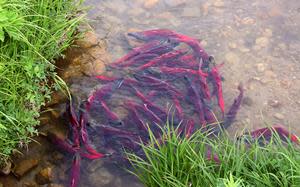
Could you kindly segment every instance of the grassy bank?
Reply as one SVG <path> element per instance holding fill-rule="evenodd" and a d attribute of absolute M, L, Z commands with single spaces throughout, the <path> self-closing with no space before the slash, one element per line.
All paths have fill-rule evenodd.
<path fill-rule="evenodd" d="M 13 149 L 24 146 L 30 141 L 30 137 L 36 133 L 35 126 L 39 124 L 38 118 L 40 109 L 49 98 L 52 90 L 59 87 L 59 79 L 55 72 L 55 66 L 53 60 L 59 57 L 64 50 L 72 43 L 78 25 L 84 16 L 79 14 L 80 1 L 72 0 L 0 0 L 0 162 L 8 158 L 11 154 Z"/>
<path fill-rule="evenodd" d="M 143 146 L 146 157 L 142 158 L 132 154 L 128 154 L 131 161 L 134 167 L 133 173 L 148 187 L 198 187 L 207 186 L 226 187 L 249 186 L 267 186 L 271 187 L 280 186 L 284 186 L 288 187 L 295 186 L 300 186 L 300 151 L 299 146 L 288 143 L 283 144 L 278 135 L 274 135 L 267 146 L 260 146 L 259 142 L 255 141 L 250 145 L 245 143 L 245 140 L 236 141 L 226 135 L 213 139 L 198 131 L 190 138 L 181 138 L 177 136 L 174 129 L 168 129 L 164 136 L 164 143 L 160 145 L 151 133 L 152 140 L 149 146 Z"/>

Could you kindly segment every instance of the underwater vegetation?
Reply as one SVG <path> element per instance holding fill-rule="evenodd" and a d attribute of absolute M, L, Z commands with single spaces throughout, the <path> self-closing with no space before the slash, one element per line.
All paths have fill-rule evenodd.
<path fill-rule="evenodd" d="M 162 137 L 166 128 L 165 124 L 170 124 L 177 129 L 176 134 L 184 138 L 189 138 L 197 131 L 208 132 L 212 138 L 218 136 L 233 123 L 241 103 L 244 93 L 242 85 L 238 85 L 239 94 L 230 107 L 226 111 L 222 91 L 222 77 L 219 72 L 220 65 L 215 64 L 213 57 L 207 54 L 197 39 L 165 29 L 159 29 L 127 34 L 145 44 L 133 49 L 125 56 L 108 65 L 107 69 L 114 75 L 119 76 L 99 75 L 93 78 L 98 80 L 100 86 L 94 89 L 86 100 L 77 105 L 72 100 L 67 106 L 66 114 L 69 124 L 68 140 L 64 140 L 52 135 L 50 139 L 58 148 L 67 153 L 73 155 L 73 162 L 71 172 L 70 187 L 78 186 L 81 159 L 99 159 L 104 157 L 119 161 L 127 161 L 125 150 L 143 157 L 144 151 L 141 145 L 147 145 L 153 137 L 163 144 L 164 139 Z M 293 142 L 298 143 L 298 138 L 279 125 L 272 128 L 264 128 L 248 133 L 252 139 L 269 139 L 273 133 L 278 133 L 283 141 L 289 139 Z M 212 159 L 217 163 L 222 161 L 214 154 Z M 209 160 L 212 154 L 208 151 L 206 155 Z M 154 133 L 152 138 L 149 132 Z"/>

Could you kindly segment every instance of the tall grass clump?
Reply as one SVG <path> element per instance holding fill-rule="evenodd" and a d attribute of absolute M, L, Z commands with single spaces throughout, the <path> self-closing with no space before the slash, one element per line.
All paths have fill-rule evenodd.
<path fill-rule="evenodd" d="M 209 134 L 198 131 L 189 138 L 182 137 L 178 136 L 175 128 L 168 128 L 163 134 L 163 143 L 155 138 L 150 131 L 151 139 L 149 145 L 141 145 L 146 156 L 138 156 L 131 153 L 127 153 L 129 159 L 133 166 L 133 169 L 129 171 L 137 176 L 143 184 L 149 187 L 203 187 L 208 186 L 227 187 L 250 186 L 267 186 L 271 187 L 278 186 L 284 186 L 288 187 L 295 186 L 300 186 L 300 150 L 298 145 L 295 145 L 290 142 L 283 143 L 278 134 L 274 135 L 269 142 L 262 146 L 262 142 L 257 140 L 251 140 L 246 137 L 237 139 L 237 138 L 232 139 L 226 134 L 219 137 L 213 137 Z"/>
<path fill-rule="evenodd" d="M 61 54 L 72 42 L 76 34 L 76 29 L 84 16 L 80 11 L 81 1 L 73 0 L 0 0 L 0 163 L 6 160 L 11 154 L 13 149 L 26 145 L 30 140 L 31 136 L 37 133 L 35 126 L 39 124 L 38 118 L 40 108 L 49 99 L 51 91 L 60 87 L 62 82 L 55 72 L 54 59 L 58 58 Z"/>

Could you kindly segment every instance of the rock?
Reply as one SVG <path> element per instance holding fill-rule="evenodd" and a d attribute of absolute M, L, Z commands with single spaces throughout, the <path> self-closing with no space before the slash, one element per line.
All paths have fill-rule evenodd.
<path fill-rule="evenodd" d="M 160 0 L 146 0 L 144 4 L 144 6 L 146 9 L 150 9 L 154 7 L 159 1 Z"/>
<path fill-rule="evenodd" d="M 279 113 L 275 113 L 273 116 L 277 119 L 279 120 L 283 120 L 285 118 L 283 114 Z"/>
<path fill-rule="evenodd" d="M 218 7 L 224 7 L 224 1 L 220 0 L 216 0 L 213 4 L 213 6 Z"/>
<path fill-rule="evenodd" d="M 290 82 L 292 81 L 286 80 L 280 80 L 280 83 L 281 87 L 286 88 L 284 89 L 289 89 L 290 88 L 292 83 Z"/>
<path fill-rule="evenodd" d="M 270 17 L 276 17 L 282 15 L 282 11 L 281 8 L 277 5 L 276 5 L 272 7 L 268 13 Z"/>
<path fill-rule="evenodd" d="M 239 49 L 241 52 L 246 53 L 250 51 L 250 49 L 245 47 L 240 47 Z"/>
<path fill-rule="evenodd" d="M 232 42 L 231 41 L 228 45 L 229 48 L 233 49 L 237 48 L 237 44 Z"/>
<path fill-rule="evenodd" d="M 95 46 L 98 44 L 98 38 L 97 34 L 91 31 L 89 31 L 85 33 L 83 38 L 75 42 L 75 44 L 85 49 L 88 48 Z"/>
<path fill-rule="evenodd" d="M 247 17 L 245 19 L 244 17 L 241 21 L 242 24 L 247 25 L 252 25 L 256 22 L 255 21 L 253 18 Z"/>
<path fill-rule="evenodd" d="M 65 69 L 59 74 L 61 78 L 65 80 L 71 78 L 80 77 L 82 76 L 81 67 L 82 66 L 78 65 L 76 66 L 71 66 Z"/>
<path fill-rule="evenodd" d="M 242 103 L 243 105 L 252 106 L 253 104 L 253 100 L 249 97 L 247 96 L 243 98 Z"/>
<path fill-rule="evenodd" d="M 256 44 L 257 45 L 261 47 L 267 47 L 269 43 L 269 39 L 266 37 L 261 37 L 257 38 L 255 42 Z"/>
<path fill-rule="evenodd" d="M 261 48 L 262 47 L 258 45 L 254 45 L 253 48 L 254 51 L 259 51 Z"/>
<path fill-rule="evenodd" d="M 51 182 L 53 177 L 52 174 L 52 168 L 48 167 L 46 168 L 45 168 L 41 170 L 36 174 L 35 179 L 38 184 L 41 185 L 47 184 Z"/>
<path fill-rule="evenodd" d="M 270 29 L 265 29 L 263 33 L 264 36 L 267 37 L 271 37 L 272 35 L 272 30 Z"/>
<path fill-rule="evenodd" d="M 205 16 L 208 15 L 209 5 L 209 4 L 210 3 L 206 2 L 202 4 L 204 5 L 201 6 L 202 13 L 204 17 Z"/>
<path fill-rule="evenodd" d="M 277 108 L 281 106 L 281 103 L 277 100 L 274 99 L 273 101 L 273 99 L 268 101 L 268 105 L 269 105 L 274 108 Z"/>
<path fill-rule="evenodd" d="M 136 8 L 127 10 L 127 13 L 132 17 L 140 15 L 146 11 L 142 8 L 140 7 L 134 7 Z"/>
<path fill-rule="evenodd" d="M 24 181 L 22 187 L 39 187 L 39 185 L 33 181 L 26 181 L 25 183 Z"/>
<path fill-rule="evenodd" d="M 54 91 L 51 95 L 51 99 L 46 105 L 46 107 L 48 107 L 58 104 L 66 102 L 68 99 L 67 95 L 65 94 L 61 91 Z"/>
<path fill-rule="evenodd" d="M 169 6 L 173 7 L 185 4 L 186 0 L 165 0 L 165 3 Z"/>
<path fill-rule="evenodd" d="M 226 52 L 225 57 L 226 61 L 230 63 L 238 63 L 239 62 L 239 58 L 235 53 L 231 52 L 227 53 Z"/>
<path fill-rule="evenodd" d="M 10 174 L 11 170 L 12 163 L 10 161 L 6 161 L 6 162 L 3 168 L 2 167 L 0 173 L 6 175 Z"/>
<path fill-rule="evenodd" d="M 25 159 L 27 160 L 23 160 L 16 164 L 15 169 L 14 167 L 13 173 L 17 178 L 21 178 L 22 177 L 32 169 L 36 167 L 38 165 L 39 161 L 40 160 L 34 159 Z"/>
<path fill-rule="evenodd" d="M 63 185 L 59 184 L 48 184 L 47 187 L 65 187 Z"/>
<path fill-rule="evenodd" d="M 182 15 L 184 17 L 197 17 L 201 15 L 200 8 L 198 7 L 188 7 L 184 8 Z"/>
<path fill-rule="evenodd" d="M 277 77 L 277 76 L 274 72 L 270 70 L 266 70 L 265 72 L 265 76 L 269 78 L 273 78 L 273 79 Z"/>
<path fill-rule="evenodd" d="M 91 172 L 92 173 L 96 171 L 102 167 L 104 163 L 103 160 L 99 159 L 94 160 L 90 161 L 87 167 L 87 171 Z"/>
<path fill-rule="evenodd" d="M 104 186 L 108 184 L 113 180 L 114 180 L 114 176 L 106 169 L 104 168 L 100 168 L 102 169 L 97 172 L 94 172 L 89 175 L 89 180 L 91 184 L 91 186 Z"/>
<path fill-rule="evenodd" d="M 86 75 L 90 76 L 94 76 L 99 75 L 105 72 L 106 70 L 105 64 L 99 59 L 96 59 L 95 61 L 82 65 L 82 72 Z"/>
<path fill-rule="evenodd" d="M 265 71 L 266 67 L 266 65 L 262 63 L 259 63 L 255 65 L 257 70 L 257 72 L 261 73 Z"/>
<path fill-rule="evenodd" d="M 204 47 L 205 47 L 209 44 L 208 43 L 206 40 L 202 40 L 201 42 L 200 40 L 200 44 Z"/>

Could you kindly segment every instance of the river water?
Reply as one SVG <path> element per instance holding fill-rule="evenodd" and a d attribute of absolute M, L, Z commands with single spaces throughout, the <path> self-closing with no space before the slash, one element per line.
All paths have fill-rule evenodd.
<path fill-rule="evenodd" d="M 87 16 L 91 19 L 91 26 L 100 37 L 107 41 L 109 52 L 114 60 L 127 53 L 131 44 L 127 42 L 126 35 L 130 31 L 160 28 L 167 28 L 199 39 L 209 54 L 214 56 L 217 63 L 225 63 L 221 71 L 225 79 L 223 84 L 225 100 L 228 108 L 237 94 L 236 86 L 242 82 L 246 90 L 246 97 L 238 116 L 238 122 L 228 130 L 232 132 L 246 128 L 253 129 L 269 124 L 280 123 L 290 127 L 293 132 L 300 134 L 299 118 L 300 114 L 300 41 L 300 0 L 255 0 L 251 1 L 245 0 L 151 0 L 147 1 L 141 0 L 89 0 L 85 3 L 92 6 Z"/>
<path fill-rule="evenodd" d="M 230 134 L 240 133 L 244 129 L 252 130 L 272 124 L 283 124 L 296 134 L 300 135 L 299 117 L 300 111 L 300 0 L 294 0 L 206 0 L 101 0 L 87 0 L 84 4 L 90 6 L 88 16 L 90 25 L 99 38 L 107 44 L 107 51 L 112 58 L 104 63 L 115 60 L 126 54 L 135 44 L 127 39 L 126 33 L 133 31 L 161 28 L 168 29 L 199 39 L 202 45 L 210 55 L 214 56 L 215 60 L 218 64 L 225 63 L 220 70 L 224 78 L 223 89 L 225 108 L 229 107 L 238 93 L 237 84 L 243 83 L 245 90 L 245 97 L 236 121 L 228 130 Z M 125 173 L 123 167 L 105 160 L 88 161 L 84 160 L 82 165 L 80 186 L 103 187 L 136 186 L 142 186 L 135 178 Z M 55 175 L 54 183 L 67 184 L 72 158 L 65 159 L 57 160 L 54 167 Z M 74 79 L 70 84 L 71 89 L 79 95 L 86 95 L 94 83 L 89 82 L 89 78 L 85 76 Z M 49 150 L 45 154 L 49 154 L 55 150 L 45 142 Z M 44 155 L 45 159 L 53 163 L 53 158 Z"/>
<path fill-rule="evenodd" d="M 135 44 L 129 41 L 126 33 L 133 31 L 161 28 L 170 29 L 186 35 L 198 38 L 209 54 L 214 56 L 217 63 L 225 63 L 221 71 L 224 78 L 223 87 L 223 92 L 227 109 L 229 107 L 238 93 L 237 86 L 241 81 L 245 88 L 245 98 L 236 121 L 228 130 L 230 134 L 238 133 L 245 129 L 251 130 L 274 124 L 283 124 L 296 134 L 300 135 L 299 117 L 300 111 L 300 34 L 300 1 L 296 0 L 285 1 L 281 0 L 210 0 L 206 1 L 198 0 L 107 0 L 100 1 L 89 0 L 85 3 L 91 6 L 88 16 L 91 20 L 90 24 L 101 39 L 105 40 L 108 46 L 108 51 L 113 60 L 117 59 L 126 54 Z"/>

